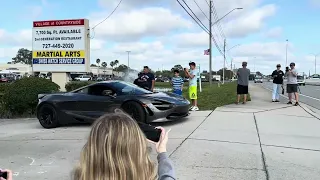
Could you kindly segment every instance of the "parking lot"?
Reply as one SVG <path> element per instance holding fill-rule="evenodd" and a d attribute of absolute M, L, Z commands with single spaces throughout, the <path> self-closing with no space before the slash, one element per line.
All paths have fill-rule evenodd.
<path fill-rule="evenodd" d="M 11 120 L 0 120 L 0 155 L 1 159 L 0 164 L 0 168 L 6 168 L 14 170 L 14 180 L 21 180 L 30 179 L 34 180 L 55 179 L 65 180 L 70 179 L 70 174 L 79 157 L 81 149 L 85 142 L 90 129 L 89 125 L 63 127 L 54 129 L 46 129 L 42 128 L 36 119 L 15 119 Z M 171 128 L 168 151 L 171 153 L 190 135 L 211 112 L 196 112 L 190 115 L 191 116 L 178 122 L 162 124 L 165 128 Z M 152 155 L 155 160 L 156 154 L 153 152 Z"/>

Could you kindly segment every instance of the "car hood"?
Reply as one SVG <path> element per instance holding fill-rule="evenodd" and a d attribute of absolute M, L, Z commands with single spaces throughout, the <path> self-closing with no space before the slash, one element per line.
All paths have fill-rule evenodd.
<path fill-rule="evenodd" d="M 187 99 L 181 96 L 177 95 L 173 93 L 167 92 L 158 92 L 156 93 L 143 95 L 146 97 L 148 97 L 160 100 L 166 101 L 171 103 L 175 103 L 184 102 L 184 103 L 189 102 Z"/>

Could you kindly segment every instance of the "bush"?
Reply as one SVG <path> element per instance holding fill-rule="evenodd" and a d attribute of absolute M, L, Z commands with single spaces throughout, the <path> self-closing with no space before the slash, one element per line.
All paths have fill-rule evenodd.
<path fill-rule="evenodd" d="M 45 93 L 51 93 L 59 91 L 60 87 L 56 84 L 50 80 L 42 78 L 32 77 L 27 78 L 27 77 L 16 81 L 12 83 L 5 88 L 2 100 L 4 108 L 13 115 L 21 115 L 27 113 L 34 114 L 38 101 L 38 94 Z"/>
<path fill-rule="evenodd" d="M 0 94 L 3 94 L 5 90 L 9 84 L 10 83 L 0 83 Z"/>
<path fill-rule="evenodd" d="M 68 82 L 65 86 L 66 91 L 69 92 L 82 87 L 85 86 L 89 85 L 95 82 L 91 81 L 70 81 L 72 82 Z"/>

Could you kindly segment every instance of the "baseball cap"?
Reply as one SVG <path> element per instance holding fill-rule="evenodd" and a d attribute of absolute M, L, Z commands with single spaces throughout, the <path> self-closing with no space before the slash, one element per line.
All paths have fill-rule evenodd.
<path fill-rule="evenodd" d="M 276 67 L 281 67 L 280 63 L 279 65 L 278 63 Z"/>
<path fill-rule="evenodd" d="M 192 65 L 192 66 L 196 66 L 196 63 L 194 62 L 189 62 L 189 66 Z"/>
<path fill-rule="evenodd" d="M 247 66 L 247 62 L 242 62 L 242 66 Z"/>
<path fill-rule="evenodd" d="M 295 66 L 295 63 L 293 62 L 289 64 L 291 65 L 289 66 Z"/>

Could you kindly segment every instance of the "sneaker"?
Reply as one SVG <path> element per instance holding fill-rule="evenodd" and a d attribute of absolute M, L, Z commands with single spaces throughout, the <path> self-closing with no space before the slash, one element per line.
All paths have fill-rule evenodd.
<path fill-rule="evenodd" d="M 299 102 L 297 102 L 293 105 L 295 106 L 299 106 Z"/>
<path fill-rule="evenodd" d="M 190 110 L 193 111 L 199 111 L 199 108 L 196 106 L 195 106 Z"/>
<path fill-rule="evenodd" d="M 191 106 L 189 109 L 190 112 L 194 107 L 195 106 Z"/>
<path fill-rule="evenodd" d="M 286 104 L 292 104 L 292 102 L 290 101 Z"/>
<path fill-rule="evenodd" d="M 272 100 L 272 102 L 277 102 L 274 100 Z"/>
<path fill-rule="evenodd" d="M 279 100 L 275 100 L 275 102 L 281 102 Z"/>
<path fill-rule="evenodd" d="M 246 104 L 246 102 L 242 102 L 242 104 Z"/>

